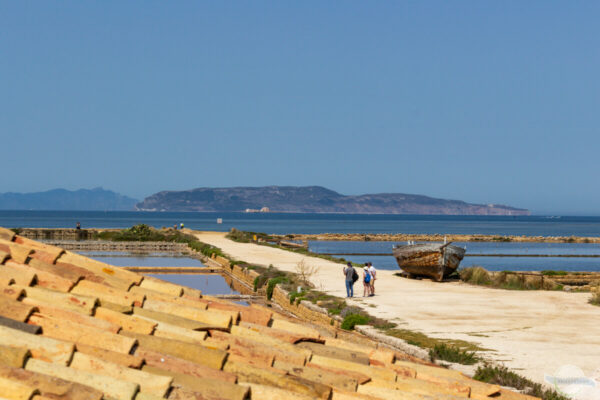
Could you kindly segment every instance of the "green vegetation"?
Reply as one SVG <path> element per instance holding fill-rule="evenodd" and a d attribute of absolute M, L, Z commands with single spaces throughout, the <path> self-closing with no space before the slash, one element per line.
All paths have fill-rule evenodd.
<path fill-rule="evenodd" d="M 171 228 L 165 228 L 158 230 L 145 224 L 139 224 L 127 229 L 116 231 L 104 231 L 96 233 L 94 239 L 114 241 L 139 241 L 146 242 L 150 241 L 159 242 L 166 242 L 183 243 L 188 245 L 192 249 L 199 252 L 208 257 L 212 257 L 212 254 L 225 257 L 221 250 L 215 247 L 199 241 L 196 237 L 181 232 Z"/>
<path fill-rule="evenodd" d="M 484 382 L 504 386 L 512 387 L 522 391 L 528 395 L 542 398 L 544 400 L 569 400 L 564 396 L 551 389 L 545 389 L 541 384 L 535 383 L 511 371 L 505 367 L 485 365 L 477 368 L 474 379 Z"/>
<path fill-rule="evenodd" d="M 461 340 L 447 339 L 442 339 L 430 337 L 420 332 L 404 329 L 395 328 L 385 330 L 385 333 L 390 336 L 396 337 L 404 340 L 408 343 L 419 347 L 431 350 L 435 349 L 436 346 L 443 345 L 454 347 L 466 351 L 474 352 L 487 350 L 472 343 Z"/>
<path fill-rule="evenodd" d="M 488 271 L 483 268 L 478 266 L 463 268 L 458 271 L 461 280 L 470 284 L 510 290 L 562 290 L 562 286 L 548 278 L 544 279 L 544 275 L 528 275 L 515 273 L 510 271 L 492 272 Z"/>
<path fill-rule="evenodd" d="M 496 236 L 491 239 L 491 240 L 495 241 L 504 242 L 510 242 L 513 240 L 509 237 L 505 236 Z"/>
<path fill-rule="evenodd" d="M 346 315 L 341 325 L 341 328 L 345 330 L 353 330 L 356 324 L 357 325 L 364 325 L 368 323 L 369 321 L 369 317 L 365 315 L 359 314 L 350 314 Z"/>
<path fill-rule="evenodd" d="M 232 240 L 237 242 L 248 243 L 253 242 L 255 236 L 259 240 L 267 241 L 274 240 L 274 237 L 265 233 L 245 231 L 241 231 L 234 228 L 233 227 L 226 237 Z"/>
<path fill-rule="evenodd" d="M 12 228 L 9 230 L 12 230 L 15 234 L 19 235 L 21 233 L 22 229 L 23 228 Z"/>
<path fill-rule="evenodd" d="M 540 272 L 542 273 L 541 274 L 545 276 L 565 276 L 569 274 L 565 271 L 559 270 L 544 270 Z"/>
<path fill-rule="evenodd" d="M 266 292 L 267 300 L 271 300 L 275 286 L 278 284 L 283 283 L 289 283 L 289 279 L 286 277 L 282 276 L 274 278 L 270 279 L 269 280 L 267 286 Z"/>
<path fill-rule="evenodd" d="M 468 351 L 454 346 L 450 346 L 446 344 L 442 343 L 442 344 L 435 345 L 433 349 L 430 349 L 429 353 L 432 360 L 442 360 L 450 362 L 458 363 L 466 365 L 472 365 L 477 363 L 479 359 L 474 351 Z"/>

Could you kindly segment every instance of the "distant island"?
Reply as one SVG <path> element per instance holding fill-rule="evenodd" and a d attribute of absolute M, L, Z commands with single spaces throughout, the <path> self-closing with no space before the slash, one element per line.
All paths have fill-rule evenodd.
<path fill-rule="evenodd" d="M 25 193 L 0 193 L 0 209 L 7 210 L 57 210 L 90 211 L 132 211 L 138 200 L 101 188 L 95 188 L 93 189 L 82 189 L 71 191 L 64 189 L 55 189 L 43 192 Z"/>
<path fill-rule="evenodd" d="M 164 191 L 151 195 L 135 206 L 136 210 L 149 211 L 186 211 L 209 212 L 255 212 L 262 209 L 271 212 L 310 213 L 353 213 L 376 214 L 419 214 L 444 215 L 530 215 L 530 210 L 495 204 L 472 204 L 457 200 L 439 199 L 421 195 L 394 193 L 371 194 L 348 196 L 323 187 L 315 186 L 300 187 L 286 186 L 269 186 L 263 187 L 199 188 L 182 191 Z"/>

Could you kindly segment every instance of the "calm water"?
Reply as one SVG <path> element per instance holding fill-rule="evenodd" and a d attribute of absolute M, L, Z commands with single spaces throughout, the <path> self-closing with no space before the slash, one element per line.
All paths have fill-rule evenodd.
<path fill-rule="evenodd" d="M 134 253 L 130 254 L 121 252 L 116 252 L 112 254 L 109 252 L 80 252 L 78 253 L 112 265 L 119 266 L 145 266 L 168 267 L 202 267 L 205 265 L 199 260 L 187 257 L 174 257 L 170 255 L 160 256 L 156 253 L 149 255 Z"/>
<path fill-rule="evenodd" d="M 106 263 L 117 266 L 153 266 L 166 267 L 205 266 L 198 260 L 187 257 L 176 257 L 163 253 L 156 253 L 144 254 L 117 252 L 78 252 L 81 254 Z M 228 285 L 223 276 L 214 274 L 147 274 L 147 275 L 167 281 L 201 290 L 204 294 L 240 294 Z"/>
<path fill-rule="evenodd" d="M 600 244 L 538 243 L 508 243 L 504 242 L 484 243 L 477 242 L 461 243 L 456 242 L 460 246 L 467 246 L 467 254 L 472 256 L 465 257 L 461 263 L 462 267 L 478 265 L 490 270 L 508 270 L 531 271 L 547 270 L 592 271 L 600 271 L 600 258 L 571 257 L 567 258 L 537 257 L 477 257 L 476 254 L 559 254 L 600 255 Z M 394 242 L 347 242 L 325 241 L 309 241 L 309 250 L 319 253 L 337 253 L 341 254 L 356 253 L 391 253 Z M 355 256 L 341 255 L 340 257 L 359 263 L 372 262 L 376 268 L 394 270 L 398 269 L 396 261 L 392 256 Z"/>
<path fill-rule="evenodd" d="M 74 227 L 77 221 L 81 222 L 83 228 L 126 228 L 139 223 L 145 223 L 154 227 L 171 226 L 182 222 L 189 228 L 203 230 L 228 231 L 233 227 L 243 230 L 282 234 L 289 233 L 322 233 L 326 232 L 347 233 L 413 233 L 521 235 L 562 236 L 600 236 L 600 217 L 554 217 L 532 216 L 528 217 L 450 216 L 386 215 L 329 214 L 231 213 L 154 212 L 120 212 L 48 211 L 9 211 L 1 210 L 0 215 L 0 226 L 9 227 Z M 217 224 L 217 218 L 223 218 L 223 224 Z"/>
<path fill-rule="evenodd" d="M 202 275 L 194 274 L 196 275 L 184 274 L 147 274 L 150 276 L 177 284 L 201 290 L 203 294 L 213 295 L 222 294 L 238 294 L 240 293 L 232 289 L 221 275 Z"/>

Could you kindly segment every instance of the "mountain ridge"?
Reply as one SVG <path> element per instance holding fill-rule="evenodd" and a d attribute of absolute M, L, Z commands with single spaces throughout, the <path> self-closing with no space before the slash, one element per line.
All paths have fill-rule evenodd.
<path fill-rule="evenodd" d="M 120 194 L 110 190 L 106 190 L 100 187 L 90 189 L 80 189 L 72 191 L 60 188 L 40 192 L 22 193 L 10 192 L 0 193 L 0 209 L 5 210 L 53 210 L 100 211 L 128 211 L 133 210 L 138 200 Z"/>
<path fill-rule="evenodd" d="M 241 186 L 225 188 L 198 188 L 180 191 L 161 191 L 147 197 L 135 206 L 135 210 L 150 211 L 171 211 L 230 212 L 259 209 L 266 207 L 272 212 L 311 213 L 353 213 L 376 214 L 419 214 L 442 215 L 531 215 L 529 210 L 498 204 L 473 204 L 458 200 L 439 199 L 427 196 L 401 193 L 386 193 L 355 195 L 343 195 L 330 189 L 319 186 L 274 186 L 252 187 Z"/>

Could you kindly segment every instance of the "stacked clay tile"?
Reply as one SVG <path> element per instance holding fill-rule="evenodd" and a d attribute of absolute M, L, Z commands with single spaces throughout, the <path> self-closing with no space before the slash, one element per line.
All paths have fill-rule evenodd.
<path fill-rule="evenodd" d="M 99 400 L 103 399 L 140 400 L 170 399 L 174 400 L 267 399 L 287 400 L 322 399 L 348 400 L 353 399 L 533 399 L 495 386 L 477 382 L 457 372 L 432 365 L 386 348 L 364 337 L 327 326 L 310 325 L 257 305 L 245 306 L 204 295 L 200 291 L 144 276 L 16 235 L 11 231 L 0 228 L 0 400 Z"/>

